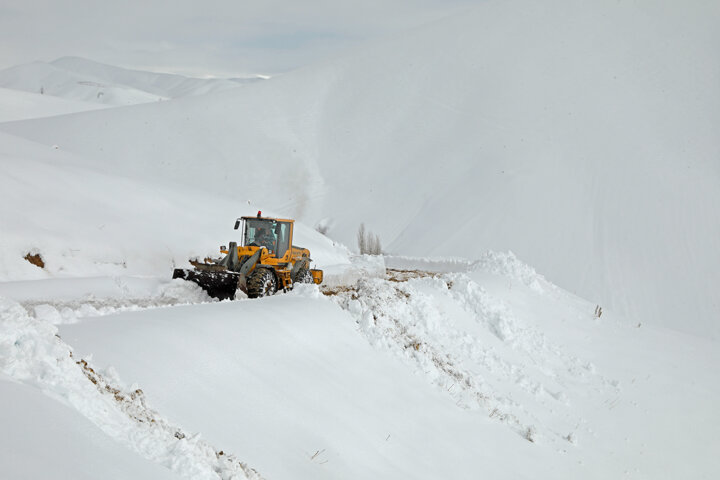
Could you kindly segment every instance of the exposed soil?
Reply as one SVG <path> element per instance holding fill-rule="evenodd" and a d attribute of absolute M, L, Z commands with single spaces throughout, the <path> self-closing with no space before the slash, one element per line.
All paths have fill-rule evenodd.
<path fill-rule="evenodd" d="M 30 263 L 40 268 L 44 268 L 45 267 L 45 263 L 40 254 L 38 253 L 33 254 L 29 253 L 23 258 L 26 260 Z"/>
<path fill-rule="evenodd" d="M 416 278 L 433 277 L 437 277 L 441 274 L 438 273 L 420 270 L 414 270 L 392 269 L 388 268 L 386 271 L 386 276 L 387 280 L 395 282 L 405 282 L 411 279 Z"/>
<path fill-rule="evenodd" d="M 386 268 L 386 280 L 399 283 L 406 282 L 411 279 L 416 278 L 433 277 L 437 277 L 441 274 L 438 273 L 420 270 L 407 270 Z M 320 287 L 323 294 L 327 296 L 333 296 L 345 293 L 351 293 L 355 296 L 352 298 L 357 298 L 357 288 L 353 285 L 340 285 L 342 286 L 330 287 Z"/>

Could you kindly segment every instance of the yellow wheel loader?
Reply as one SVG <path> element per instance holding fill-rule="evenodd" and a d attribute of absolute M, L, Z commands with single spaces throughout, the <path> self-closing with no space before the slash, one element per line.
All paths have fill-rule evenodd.
<path fill-rule="evenodd" d="M 310 250 L 292 245 L 294 220 L 263 217 L 259 211 L 256 217 L 241 217 L 237 219 L 234 228 L 241 231 L 241 243 L 230 242 L 227 248 L 223 245 L 219 251 L 226 256 L 216 259 L 205 258 L 205 262 L 191 261 L 195 269 L 174 269 L 173 278 L 180 278 L 197 283 L 211 296 L 221 300 L 234 299 L 237 289 L 243 290 L 251 299 L 274 294 L 278 290 L 288 291 L 297 283 L 322 283 L 324 271 L 310 268 Z"/>

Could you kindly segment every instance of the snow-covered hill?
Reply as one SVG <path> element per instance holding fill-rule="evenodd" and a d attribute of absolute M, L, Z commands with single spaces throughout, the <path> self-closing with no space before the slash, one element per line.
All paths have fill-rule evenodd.
<path fill-rule="evenodd" d="M 47 95 L 42 95 L 38 93 L 32 93 L 4 88 L 0 88 L 0 122 L 23 120 L 33 118 L 53 116 L 104 108 L 104 106 L 94 103 L 75 101 L 71 101 Z"/>
<path fill-rule="evenodd" d="M 36 478 L 341 479 L 567 479 L 712 479 L 720 477 L 718 349 L 719 319 L 720 239 L 720 124 L 718 7 L 711 2 L 538 2 L 487 1 L 464 13 L 320 64 L 248 86 L 190 96 L 210 86 L 67 59 L 0 72 L 33 90 L 53 84 L 53 94 L 77 100 L 102 92 L 108 103 L 147 103 L 49 118 L 19 119 L 75 112 L 76 105 L 35 93 L 0 90 L 0 101 L 9 106 L 0 129 L 0 416 L 8 434 L 0 443 L 0 478 Z M 234 218 L 258 212 L 297 219 L 294 243 L 310 249 L 315 263 L 326 270 L 324 286 L 302 285 L 288 293 L 263 299 L 214 302 L 196 284 L 169 279 L 172 269 L 235 239 Z M 352 256 L 348 250 L 362 221 L 396 256 Z M 171 91 L 184 92 L 182 98 L 157 103 Z"/>
<path fill-rule="evenodd" d="M 0 239 L 0 281 L 10 281 L 51 278 L 57 276 L 142 275 L 170 276 L 174 266 L 189 266 L 187 259 L 194 257 L 217 256 L 219 246 L 237 238 L 232 226 L 238 216 L 255 214 L 258 208 L 236 198 L 211 195 L 196 189 L 173 189 L 151 177 L 143 180 L 125 178 L 103 168 L 95 169 L 82 165 L 82 160 L 56 147 L 47 147 L 0 133 L 0 174 L 4 184 L 0 194 L 0 215 L 4 231 Z M 310 249 L 316 263 L 324 267 L 347 262 L 348 250 L 300 223 L 295 230 L 295 243 Z M 29 254 L 39 254 L 46 265 L 42 270 L 23 259 Z"/>
<path fill-rule="evenodd" d="M 258 204 L 314 224 L 323 221 L 333 238 L 351 246 L 360 221 L 380 236 L 387 251 L 401 254 L 475 257 L 486 248 L 515 252 L 558 284 L 626 315 L 701 334 L 719 336 L 720 253 L 714 243 L 720 235 L 720 142 L 714 132 L 720 127 L 719 62 L 716 54 L 718 9 L 712 2 L 693 2 L 689 9 L 672 2 L 544 2 L 540 4 L 518 1 L 486 3 L 456 16 L 328 62 L 242 89 L 158 105 L 3 125 L 5 131 L 79 154 L 84 165 L 131 177 L 175 184 Z"/>
<path fill-rule="evenodd" d="M 228 80 L 224 79 L 204 79 L 192 78 L 176 75 L 125 69 L 77 57 L 64 57 L 51 62 L 35 62 L 6 69 L 0 72 L 0 86 L 8 88 L 61 97 L 67 99 L 111 105 L 126 105 L 151 102 L 234 89 L 244 84 L 259 80 L 258 78 Z"/>

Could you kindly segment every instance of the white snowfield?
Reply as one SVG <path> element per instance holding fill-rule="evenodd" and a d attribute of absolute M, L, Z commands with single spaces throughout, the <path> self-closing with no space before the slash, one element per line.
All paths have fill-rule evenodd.
<path fill-rule="evenodd" d="M 26 92 L 4 88 L 0 88 L 0 122 L 23 120 L 34 118 L 61 115 L 104 108 L 104 106 L 93 103 L 68 100 L 48 95 Z"/>
<path fill-rule="evenodd" d="M 509 0 L 488 2 L 452 17 L 313 66 L 238 89 L 118 109 L 3 124 L 1 130 L 76 155 L 72 164 L 145 184 L 183 186 L 188 196 L 199 193 L 218 205 L 231 200 L 235 207 L 248 201 L 313 225 L 324 223 L 333 239 L 352 246 L 360 222 L 379 235 L 387 251 L 397 255 L 477 257 L 483 250 L 514 251 L 558 285 L 626 316 L 720 339 L 720 300 L 715 287 L 720 284 L 720 213 L 720 139 L 719 74 L 720 8 L 717 2 L 694 1 L 690 8 L 670 0 L 627 2 Z M 27 190 L 23 195 L 30 203 L 42 204 L 42 194 Z M 137 249 L 148 253 L 152 247 L 142 242 Z M 168 253 L 158 244 L 155 256 Z"/>
<path fill-rule="evenodd" d="M 720 7 L 712 2 L 591 2 L 509 0 L 485 2 L 458 15 L 271 80 L 244 84 L 132 71 L 71 57 L 0 71 L 0 426 L 0 478 L 19 479 L 400 479 L 720 479 L 720 376 L 720 294 L 720 213 L 720 56 Z M 238 239 L 234 219 L 261 210 L 265 216 L 296 218 L 294 244 L 311 249 L 314 265 L 325 270 L 325 282 L 264 299 L 216 302 L 194 283 L 170 279 L 174 268 L 190 266 L 188 259 L 218 256 L 219 246 Z M 381 239 L 388 256 L 356 256 L 349 251 L 361 222 Z"/>
<path fill-rule="evenodd" d="M 260 77 L 244 79 L 205 79 L 191 78 L 178 75 L 157 73 L 126 69 L 100 63 L 77 57 L 64 57 L 51 62 L 35 62 L 10 68 L 0 71 L 0 87 L 42 94 L 77 101 L 114 106 L 131 105 L 141 103 L 154 102 L 189 96 L 229 90 L 239 88 L 242 84 L 260 80 Z"/>

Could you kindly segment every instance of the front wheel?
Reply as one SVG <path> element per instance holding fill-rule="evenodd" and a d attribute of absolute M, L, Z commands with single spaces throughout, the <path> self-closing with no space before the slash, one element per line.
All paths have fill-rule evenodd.
<path fill-rule="evenodd" d="M 259 268 L 254 271 L 247 280 L 247 292 L 249 298 L 257 298 L 272 295 L 277 291 L 277 281 L 273 272 L 265 268 Z"/>

